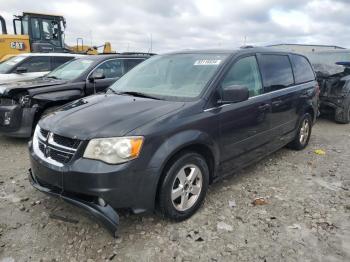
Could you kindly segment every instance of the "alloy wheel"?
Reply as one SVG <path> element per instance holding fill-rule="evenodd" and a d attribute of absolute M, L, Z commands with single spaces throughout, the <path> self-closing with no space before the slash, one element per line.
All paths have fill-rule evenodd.
<path fill-rule="evenodd" d="M 177 174 L 173 183 L 171 194 L 171 199 L 174 206 L 176 210 L 181 211 L 185 211 L 189 209 L 194 206 L 198 199 L 200 195 L 202 189 L 203 183 L 203 176 L 201 171 L 198 166 L 191 164 L 192 165 L 187 165 L 180 169 L 180 170 Z"/>
<path fill-rule="evenodd" d="M 300 131 L 299 140 L 302 145 L 304 145 L 307 141 L 309 136 L 310 130 L 310 124 L 308 119 L 304 119 L 301 126 Z"/>

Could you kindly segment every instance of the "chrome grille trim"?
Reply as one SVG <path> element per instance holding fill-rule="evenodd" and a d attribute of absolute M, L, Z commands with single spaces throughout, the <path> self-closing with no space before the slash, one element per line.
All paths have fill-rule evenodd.
<path fill-rule="evenodd" d="M 33 149 L 36 154 L 44 161 L 59 167 L 63 167 L 65 164 L 69 163 L 75 154 L 78 148 L 73 148 L 62 145 L 57 143 L 54 139 L 55 134 L 49 131 L 42 129 L 37 125 L 33 138 Z M 77 140 L 76 139 L 78 147 L 81 141 Z M 44 135 L 47 134 L 47 136 Z"/>
<path fill-rule="evenodd" d="M 57 148 L 65 150 L 70 151 L 73 153 L 74 153 L 78 150 L 76 149 L 64 146 L 59 144 L 54 141 L 54 134 L 50 132 L 49 134 L 48 141 L 49 145 L 53 146 Z"/>

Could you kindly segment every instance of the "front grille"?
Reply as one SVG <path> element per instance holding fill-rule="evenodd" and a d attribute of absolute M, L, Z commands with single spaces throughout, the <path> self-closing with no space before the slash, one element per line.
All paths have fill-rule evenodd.
<path fill-rule="evenodd" d="M 71 148 L 77 149 L 80 143 L 80 140 L 68 138 L 66 137 L 54 134 L 53 137 L 54 142 L 60 145 Z"/>
<path fill-rule="evenodd" d="M 55 134 L 52 133 L 47 130 L 40 128 L 38 138 L 38 148 L 41 153 L 42 157 L 53 160 L 61 164 L 66 164 L 70 162 L 75 154 L 76 151 L 79 146 L 81 141 L 76 139 L 73 139 Z"/>
<path fill-rule="evenodd" d="M 42 153 L 46 152 L 45 151 L 45 145 L 44 144 L 40 142 L 39 144 L 39 148 Z"/>
<path fill-rule="evenodd" d="M 40 131 L 41 135 L 45 138 L 47 138 L 49 131 L 42 129 L 40 129 Z"/>
<path fill-rule="evenodd" d="M 68 163 L 72 158 L 74 154 L 67 153 L 63 152 L 61 152 L 52 148 L 50 148 L 50 157 L 54 160 L 60 163 Z"/>

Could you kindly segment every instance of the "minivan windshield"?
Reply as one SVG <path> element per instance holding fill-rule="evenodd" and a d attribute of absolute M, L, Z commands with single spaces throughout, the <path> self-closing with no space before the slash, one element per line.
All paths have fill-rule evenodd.
<path fill-rule="evenodd" d="M 77 78 L 90 67 L 90 65 L 95 61 L 91 59 L 87 59 L 79 58 L 80 59 L 75 59 L 64 64 L 60 66 L 54 70 L 50 73 L 45 76 L 49 78 L 68 80 L 73 80 Z"/>
<path fill-rule="evenodd" d="M 130 71 L 110 87 L 114 93 L 132 93 L 152 97 L 156 97 L 164 99 L 194 98 L 200 95 L 208 82 L 220 66 L 228 56 L 228 54 L 198 53 L 173 54 L 161 55 L 153 57 L 140 64 Z"/>
<path fill-rule="evenodd" d="M 4 74 L 5 73 L 9 73 L 9 69 L 10 71 L 14 66 L 22 61 L 27 57 L 25 56 L 15 56 L 6 60 L 1 63 L 0 64 L 0 73 Z"/>

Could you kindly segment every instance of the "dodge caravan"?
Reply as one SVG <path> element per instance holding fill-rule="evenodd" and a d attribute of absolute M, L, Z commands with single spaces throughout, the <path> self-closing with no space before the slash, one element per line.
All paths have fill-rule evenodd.
<path fill-rule="evenodd" d="M 209 184 L 265 157 L 269 154 L 285 146 L 298 150 L 305 148 L 309 141 L 317 110 L 319 88 L 312 68 L 307 58 L 297 54 L 258 48 L 248 48 L 237 50 L 186 51 L 155 56 L 138 65 L 112 85 L 106 94 L 95 95 L 77 100 L 44 117 L 36 127 L 33 139 L 29 146 L 31 163 L 29 178 L 35 188 L 50 195 L 57 196 L 90 212 L 106 225 L 112 232 L 116 231 L 119 220 L 116 208 L 129 208 L 136 213 L 157 210 L 166 217 L 178 221 L 189 218 L 199 209 L 205 197 Z"/>

